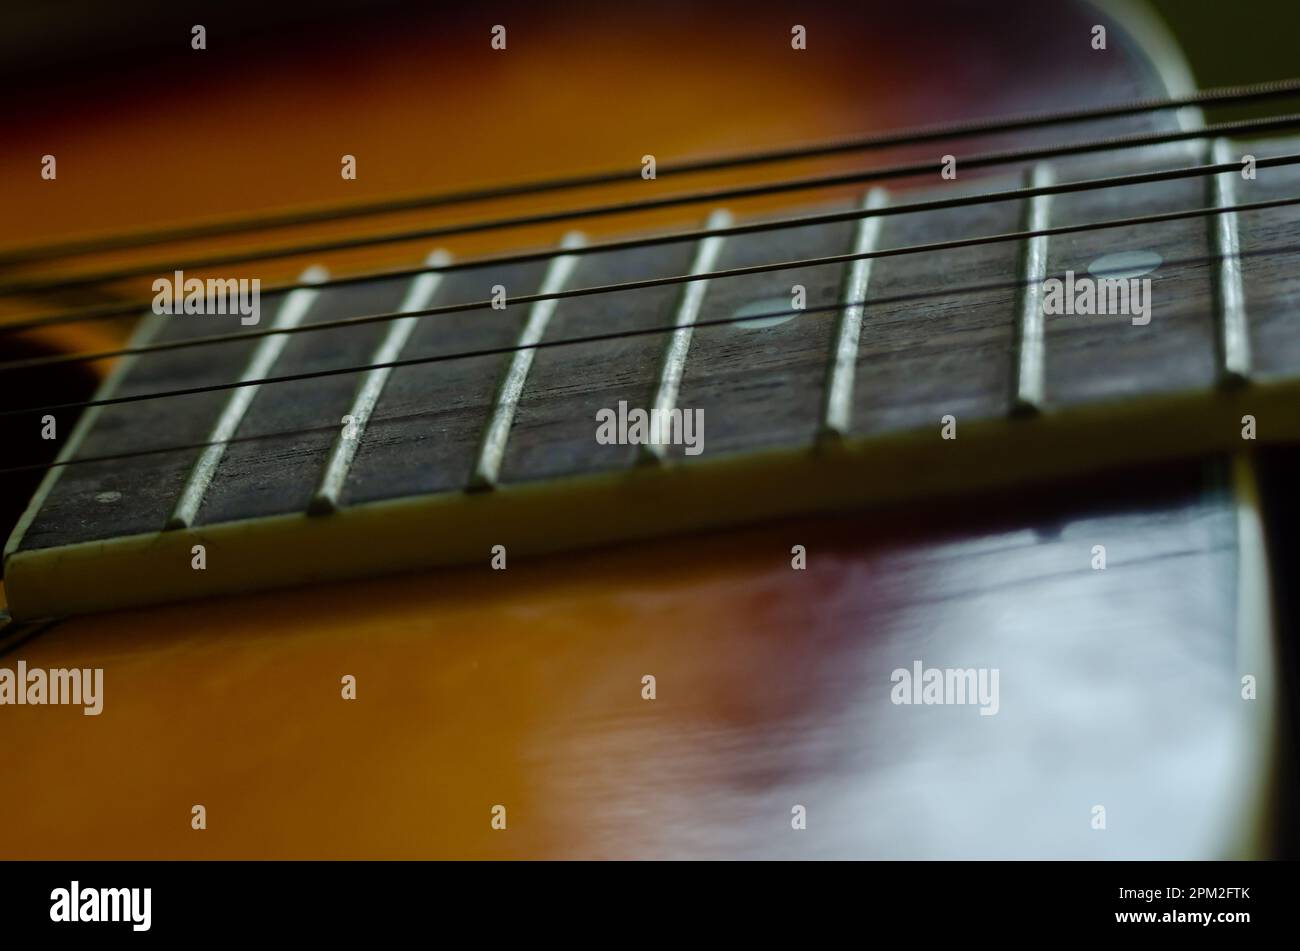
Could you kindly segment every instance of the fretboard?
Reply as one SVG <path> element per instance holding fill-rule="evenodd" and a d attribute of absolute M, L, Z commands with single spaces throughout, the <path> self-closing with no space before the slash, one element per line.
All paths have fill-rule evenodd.
<path fill-rule="evenodd" d="M 430 271 L 417 277 L 297 290 L 263 300 L 262 326 L 289 327 L 375 313 L 404 313 L 505 295 L 505 305 L 148 353 L 120 364 L 99 399 L 384 364 L 391 366 L 95 407 L 87 411 L 6 548 L 6 591 L 14 617 L 47 616 L 490 557 L 497 544 L 514 556 L 796 513 L 983 488 L 1182 455 L 1242 448 L 1245 415 L 1258 441 L 1300 437 L 1295 401 L 1300 370 L 1300 282 L 1293 264 L 1300 219 L 1291 206 L 913 253 L 864 256 L 939 242 L 1300 196 L 1300 172 L 1291 166 L 1261 169 L 1252 181 L 1236 173 L 851 220 L 588 253 L 576 233 L 547 260 L 439 271 L 449 257 L 430 248 Z M 1230 143 L 1187 143 L 1115 162 L 1090 157 L 907 191 L 879 187 L 831 203 L 783 211 L 779 217 L 912 202 L 1296 151 L 1296 142 Z M 1070 289 L 1069 277 L 1149 279 L 1149 323 L 1137 315 L 1052 313 L 1046 301 L 1054 280 Z M 553 297 L 567 290 L 839 255 L 854 259 L 592 295 Z M 135 343 L 193 340 L 232 331 L 228 318 L 147 315 Z M 702 430 L 653 443 L 634 437 L 631 412 L 702 420 Z M 697 224 L 714 231 L 745 220 L 718 209 Z M 194 546 L 204 547 L 205 567 L 194 568 Z"/>

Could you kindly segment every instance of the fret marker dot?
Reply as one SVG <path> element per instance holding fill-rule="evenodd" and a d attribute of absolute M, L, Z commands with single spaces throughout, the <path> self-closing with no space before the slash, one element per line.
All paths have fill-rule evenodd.
<path fill-rule="evenodd" d="M 122 494 L 117 491 L 103 491 L 95 495 L 95 501 L 102 504 L 110 504 L 118 501 L 122 498 Z"/>
<path fill-rule="evenodd" d="M 1089 273 L 1098 278 L 1122 280 L 1136 278 L 1156 270 L 1163 262 L 1162 255 L 1152 251 L 1124 251 L 1105 255 L 1094 260 L 1088 267 Z"/>
<path fill-rule="evenodd" d="M 738 321 L 733 325 L 740 330 L 761 329 L 780 325 L 794 318 L 798 314 L 793 312 L 790 297 L 772 297 L 751 302 L 736 310 L 731 316 Z M 740 319 L 750 315 L 764 315 L 748 319 Z"/>

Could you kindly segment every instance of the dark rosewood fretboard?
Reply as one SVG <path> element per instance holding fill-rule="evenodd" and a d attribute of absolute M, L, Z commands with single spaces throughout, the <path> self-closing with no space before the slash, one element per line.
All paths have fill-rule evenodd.
<path fill-rule="evenodd" d="M 1293 263 L 1300 218 L 1288 207 L 742 276 L 164 351 L 125 362 L 100 395 L 126 395 L 650 328 L 676 330 L 92 408 L 6 552 L 9 601 L 16 616 L 86 610 L 146 599 L 163 585 L 135 579 L 169 560 L 174 596 L 478 557 L 494 542 L 539 550 L 709 524 L 722 516 L 710 500 L 735 497 L 730 517 L 745 518 L 1016 480 L 1054 471 L 1034 453 L 1049 447 L 1074 469 L 1230 445 L 1241 412 L 1255 412 L 1262 440 L 1295 433 L 1299 413 L 1278 410 L 1300 372 L 1300 282 Z M 262 326 L 295 324 L 487 299 L 494 284 L 520 295 L 1300 195 L 1300 169 L 1262 169 L 1253 182 L 1231 174 L 673 243 L 291 293 L 263 300 Z M 1295 142 L 1239 143 L 1192 141 L 1137 154 L 1090 157 L 919 189 L 870 189 L 800 213 L 1016 188 L 1027 182 L 1066 181 L 1296 151 Z M 1151 259 L 1151 323 L 1136 327 L 1128 319 L 1042 316 L 1042 282 L 1118 254 Z M 595 413 L 620 404 L 703 409 L 703 452 L 597 443 Z M 222 318 L 146 316 L 136 342 L 200 338 L 232 329 Z M 245 572 L 190 572 L 190 546 L 208 544 L 211 558 L 245 558 L 245 535 L 263 552 Z M 135 568 L 114 567 L 117 594 L 87 582 L 110 551 L 139 554 Z M 539 506 L 573 514 L 571 534 L 543 536 L 528 513 Z M 317 566 L 313 547 L 343 544 L 382 552 L 332 552 L 343 568 Z M 956 417 L 959 437 L 947 444 L 939 435 L 942 417 Z M 805 287 L 807 313 L 789 313 L 794 284 Z M 698 221 L 716 228 L 731 219 L 721 210 Z M 357 517 L 367 530 L 323 527 Z M 769 316 L 710 326 L 751 312 Z M 1182 410 L 1214 406 L 1198 420 Z"/>

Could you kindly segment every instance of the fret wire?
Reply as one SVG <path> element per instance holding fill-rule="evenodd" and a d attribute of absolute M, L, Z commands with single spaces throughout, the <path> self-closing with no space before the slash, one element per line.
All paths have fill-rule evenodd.
<path fill-rule="evenodd" d="M 1211 251 L 1218 259 L 1214 272 L 1217 312 L 1219 374 L 1221 384 L 1230 385 L 1242 383 L 1249 379 L 1251 358 L 1240 250 L 1238 219 L 1235 212 L 1228 212 L 1210 220 L 1210 235 Z M 1235 171 L 1208 177 L 1210 199 L 1217 208 L 1229 207 L 1236 204 Z M 1211 160 L 1221 164 L 1238 163 L 1229 139 L 1220 138 L 1212 141 L 1208 150 Z"/>
<path fill-rule="evenodd" d="M 1244 203 L 1224 208 L 1199 208 L 1048 228 L 1038 232 L 1020 231 L 878 250 L 868 253 L 851 253 L 736 268 L 699 275 L 679 275 L 601 286 L 578 288 L 552 294 L 522 295 L 516 303 L 625 292 L 644 288 L 736 277 L 772 271 L 836 264 L 864 258 L 882 258 L 1025 240 L 1042 235 L 1052 236 L 1142 225 L 1300 205 L 1300 196 Z M 177 397 L 197 393 L 363 372 L 377 367 L 374 363 L 283 375 L 251 381 L 239 381 L 105 399 L 0 409 L 0 417 Z M 530 349 L 576 345 L 672 331 L 672 326 L 603 333 L 534 344 Z M 395 367 L 516 352 L 517 345 L 388 362 L 385 366 Z M 425 310 L 420 315 L 480 309 L 490 306 L 490 300 Z M 353 322 L 368 323 L 403 316 L 386 314 Z M 731 318 L 697 323 L 696 327 L 734 322 Z M 284 334 L 291 334 L 295 328 L 285 328 Z M 755 320 L 755 315 L 739 319 Z"/>
<path fill-rule="evenodd" d="M 353 418 L 350 436 L 342 430 L 337 434 L 321 478 L 308 507 L 309 514 L 322 514 L 335 510 L 339 504 L 345 482 L 371 416 L 391 372 L 391 367 L 381 366 L 368 372 L 361 382 L 348 413 Z M 419 317 L 404 317 L 392 323 L 375 351 L 371 361 L 376 364 L 384 364 L 397 359 L 419 323 Z M 400 311 L 415 311 L 427 306 L 444 276 L 441 271 L 426 271 L 415 278 L 400 306 Z M 450 261 L 450 254 L 440 249 L 430 254 L 425 261 L 433 267 Z"/>
<path fill-rule="evenodd" d="M 1300 78 L 1245 85 L 1217 87 L 1174 98 L 1141 100 L 1108 106 L 956 122 L 781 149 L 684 160 L 659 165 L 659 174 L 688 174 L 921 143 L 955 137 L 1000 133 L 1199 106 L 1234 104 L 1272 98 L 1288 98 L 1300 91 Z M 640 168 L 636 168 L 462 191 L 285 212 L 272 212 L 230 221 L 210 221 L 188 226 L 97 238 L 72 239 L 39 247 L 0 252 L 0 262 L 5 264 L 96 253 L 259 230 L 378 215 L 617 183 L 640 178 Z"/>
<path fill-rule="evenodd" d="M 97 272 L 65 275 L 56 279 L 32 279 L 0 282 L 0 295 L 30 294 L 105 283 L 167 271 L 208 269 L 233 264 L 360 249 L 380 245 L 551 224 L 581 218 L 612 216 L 684 206 L 892 179 L 917 177 L 938 172 L 942 163 L 926 161 L 856 172 L 689 193 L 639 201 L 622 202 L 421 229 L 281 247 L 270 247 L 178 262 L 153 262 Z M 982 153 L 959 159 L 963 169 L 982 168 L 1210 138 L 1217 135 L 1244 134 L 1300 127 L 1300 113 L 1265 119 L 1237 121 L 1160 133 L 1145 133 L 1029 149 Z"/>
<path fill-rule="evenodd" d="M 708 281 L 697 281 L 684 285 L 679 304 L 675 314 L 673 329 L 667 339 L 654 395 L 651 402 L 651 419 L 655 419 L 657 409 L 660 418 L 676 407 L 681 383 L 693 333 L 708 285 Z M 703 239 L 698 246 L 690 268 L 690 274 L 704 274 L 714 268 L 726 238 L 715 236 Z M 656 441 L 639 444 L 638 459 L 645 463 L 659 463 L 666 458 L 667 446 Z M 732 220 L 729 212 L 724 209 L 715 209 L 707 219 L 706 228 L 724 227 Z"/>
<path fill-rule="evenodd" d="M 1040 192 L 1022 187 L 1003 191 L 895 204 L 871 211 L 860 209 L 764 220 L 719 228 L 660 234 L 589 244 L 571 251 L 578 255 L 635 249 L 676 242 L 836 223 L 877 215 L 910 214 L 1024 199 Z M 1234 163 L 1229 166 L 1195 166 L 1053 184 L 1043 191 L 1050 194 L 1064 194 L 1206 176 L 1239 167 Z M 97 306 L 69 313 L 36 317 L 0 326 L 0 333 L 13 333 L 49 325 L 127 315 L 148 307 L 148 300 L 121 305 Z M 558 254 L 554 249 L 455 260 L 439 268 L 443 272 L 546 260 Z M 417 276 L 432 269 L 426 266 L 340 276 L 322 281 L 320 289 Z M 0 371 L 16 367 L 27 367 L 84 360 L 106 359 L 123 355 L 128 351 L 116 350 L 84 354 L 54 355 L 0 363 Z M 1258 159 L 1257 168 L 1270 168 L 1300 164 L 1300 153 Z M 248 332 L 214 336 L 195 343 L 179 342 L 167 346 L 180 347 L 239 339 L 258 333 Z M 291 283 L 269 287 L 264 293 L 284 293 L 299 289 L 301 285 Z M 308 330 L 333 328 L 359 319 L 354 318 L 311 325 Z"/>
<path fill-rule="evenodd" d="M 53 461 L 49 463 L 3 469 L 0 473 L 27 470 L 37 468 L 45 470 L 45 474 L 15 526 L 3 550 L 3 557 L 7 557 L 18 549 L 28 529 L 54 488 L 65 466 L 82 461 L 74 458 L 104 409 L 100 405 L 89 408 L 77 418 L 73 431 Z M 136 361 L 136 357 L 128 356 L 112 368 L 99 391 L 106 393 L 116 392 Z M 144 320 L 139 323 L 132 334 L 132 341 L 144 343 L 156 336 L 162 326 L 160 322 Z"/>
<path fill-rule="evenodd" d="M 1030 415 L 1041 411 L 1044 405 L 1045 347 L 1042 287 L 1047 269 L 1048 234 L 1039 233 L 1027 239 L 1022 252 L 1021 287 L 1017 297 L 1017 353 L 1012 412 L 1019 415 Z M 1042 232 L 1049 227 L 1051 196 L 1041 193 L 1028 200 L 1025 207 L 1024 230 L 1030 232 Z M 1032 187 L 1047 186 L 1054 178 L 1051 166 L 1039 163 L 1026 172 L 1027 181 Z"/>
<path fill-rule="evenodd" d="M 67 460 L 0 468 L 0 475 L 19 472 L 60 468 L 70 465 L 122 461 L 171 452 L 206 449 L 215 445 L 232 445 L 258 441 L 336 431 L 338 426 L 332 424 L 239 437 L 233 436 L 218 443 L 210 441 L 184 444 Z M 836 312 L 844 308 L 865 305 L 865 299 L 841 301 L 817 307 L 750 314 L 694 322 L 691 327 L 715 327 L 771 318 L 808 316 L 813 314 Z M 988 290 L 991 285 L 973 285 L 968 288 L 947 289 L 941 292 L 922 292 L 878 298 L 877 302 L 883 304 L 922 300 L 968 291 Z M 435 409 L 376 418 L 372 416 L 370 426 L 411 421 L 439 415 L 446 410 Z M 573 340 L 557 341 L 552 346 L 572 343 L 597 342 L 629 336 L 634 334 L 607 334 Z M 634 333 L 641 335 L 657 333 L 672 334 L 678 327 L 648 328 Z M 514 347 L 498 350 L 477 352 L 469 356 L 495 355 L 504 352 L 514 352 Z M 462 354 L 452 354 L 435 360 L 459 358 Z M 390 370 L 393 364 L 387 364 L 381 369 Z M 433 361 L 419 360 L 414 365 Z M 356 372 L 368 369 L 360 366 Z M 413 365 L 408 362 L 397 365 Z"/>
<path fill-rule="evenodd" d="M 490 489 L 496 486 L 515 413 L 537 349 L 543 339 L 548 323 L 558 304 L 556 294 L 560 292 L 576 268 L 578 257 L 570 255 L 563 255 L 553 259 L 542 281 L 541 294 L 547 296 L 531 305 L 509 365 L 500 383 L 492 414 L 484 430 L 476 463 L 468 486 L 474 489 Z M 586 239 L 581 232 L 569 232 L 562 241 L 561 247 L 567 249 L 581 245 Z"/>
<path fill-rule="evenodd" d="M 247 384 L 235 390 L 223 408 L 211 434 L 211 444 L 197 459 L 166 524 L 165 529 L 186 529 L 192 525 L 225 452 L 225 445 L 236 433 L 266 373 L 270 371 L 290 339 L 283 334 L 266 337 L 257 345 L 240 379 Z M 299 324 L 311 307 L 319 292 L 312 289 L 302 289 L 289 295 L 278 310 L 273 323 L 273 328 L 290 327 Z M 324 278 L 327 272 L 319 266 L 314 266 L 303 273 L 303 280 L 308 281 L 317 276 Z"/>
<path fill-rule="evenodd" d="M 241 437 L 233 436 L 219 443 L 211 442 L 180 444 L 158 448 L 52 462 L 0 468 L 0 475 L 80 464 L 120 461 L 183 450 L 204 449 L 216 445 L 230 445 L 272 439 L 336 431 L 336 424 L 332 424 Z M 710 327 L 778 317 L 794 317 L 835 311 L 864 301 L 838 303 L 799 310 L 789 310 L 730 317 L 697 322 L 693 326 Z M 633 335 L 672 334 L 677 327 L 647 328 L 630 334 L 607 334 L 555 342 L 551 346 L 604 341 Z M 398 362 L 398 366 L 419 365 L 428 362 L 472 356 L 497 355 L 516 352 L 515 346 L 485 351 L 477 351 L 471 354 L 453 354 L 426 360 Z M 437 416 L 445 410 L 435 409 L 371 419 L 372 426 Z M 882 299 L 882 302 L 895 302 L 902 299 L 922 299 L 931 295 L 918 294 Z M 353 372 L 364 372 L 369 367 L 356 367 Z M 385 364 L 382 369 L 391 369 L 394 364 Z M 979 285 L 974 290 L 986 289 Z"/>
<path fill-rule="evenodd" d="M 852 414 L 853 392 L 862 323 L 872 267 L 872 258 L 860 258 L 853 261 L 848 268 L 841 296 L 844 306 L 840 309 L 833 338 L 820 437 L 824 439 L 848 435 Z M 876 250 L 883 220 L 880 216 L 861 218 L 856 233 L 854 249 L 858 254 Z M 878 186 L 870 189 L 863 205 L 864 210 L 880 210 L 889 202 L 888 189 Z"/>

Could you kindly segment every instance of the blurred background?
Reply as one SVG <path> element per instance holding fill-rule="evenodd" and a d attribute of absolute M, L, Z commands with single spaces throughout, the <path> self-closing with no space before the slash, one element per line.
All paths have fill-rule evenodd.
<path fill-rule="evenodd" d="M 1179 41 L 1201 87 L 1248 83 L 1294 75 L 1300 67 L 1294 39 L 1300 20 L 1300 8 L 1289 0 L 1249 0 L 1228 4 L 1214 0 L 1153 0 L 1152 5 Z"/>
<path fill-rule="evenodd" d="M 5 28 L 0 34 L 0 75 L 15 77 L 36 68 L 50 81 L 49 67 L 121 68 L 125 57 L 156 52 L 163 33 L 154 28 L 160 21 L 191 19 L 196 10 L 223 24 L 223 29 L 243 37 L 273 34 L 285 28 L 321 27 L 363 9 L 368 17 L 382 19 L 411 5 L 401 0 L 370 0 L 360 3 L 337 0 L 290 1 L 270 5 L 254 0 L 227 0 L 219 4 L 180 4 L 155 0 L 110 5 L 93 2 L 56 2 L 11 5 L 3 13 Z M 1182 45 L 1202 86 L 1252 82 L 1290 74 L 1296 69 L 1295 28 L 1300 25 L 1300 13 L 1292 0 L 1150 0 L 1150 6 L 1163 18 Z"/>

